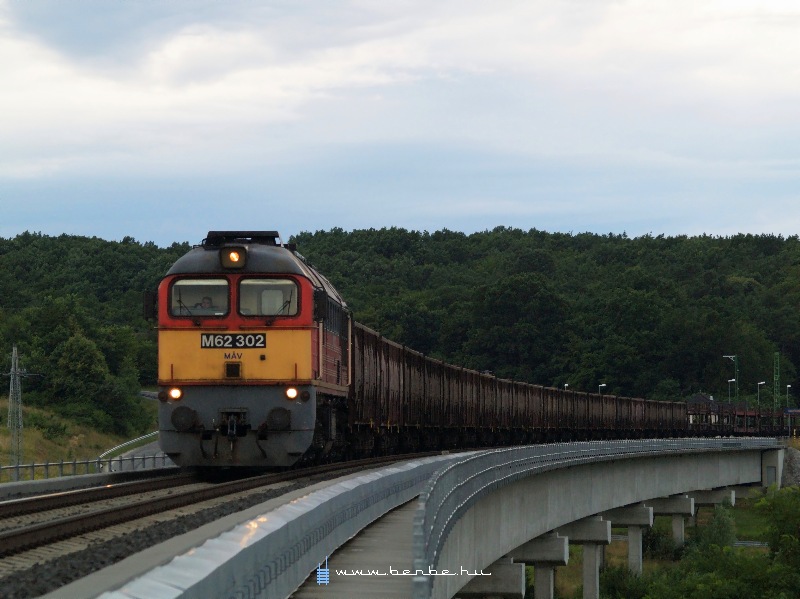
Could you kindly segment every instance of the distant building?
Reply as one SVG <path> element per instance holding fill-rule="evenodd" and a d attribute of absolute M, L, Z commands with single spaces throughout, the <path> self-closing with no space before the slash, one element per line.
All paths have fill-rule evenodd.
<path fill-rule="evenodd" d="M 717 423 L 719 418 L 717 406 L 712 395 L 701 393 L 696 393 L 687 400 L 687 410 L 689 414 L 689 423 L 692 428 L 696 427 L 703 428 L 709 425 L 713 425 Z"/>

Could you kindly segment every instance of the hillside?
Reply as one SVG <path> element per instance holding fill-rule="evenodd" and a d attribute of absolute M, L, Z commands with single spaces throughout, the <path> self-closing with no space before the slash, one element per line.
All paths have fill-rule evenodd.
<path fill-rule="evenodd" d="M 299 249 L 339 287 L 359 320 L 402 343 L 450 361 L 511 378 L 549 385 L 568 383 L 572 389 L 593 390 L 603 381 L 611 393 L 669 399 L 704 391 L 725 400 L 734 365 L 722 355 L 739 355 L 741 393 L 755 400 L 757 383 L 765 380 L 760 399 L 772 406 L 773 354 L 781 351 L 781 390 L 794 383 L 800 354 L 800 322 L 795 315 L 800 293 L 800 243 L 796 237 L 738 235 L 730 238 L 648 236 L 632 239 L 623 235 L 561 234 L 500 228 L 471 235 L 448 231 L 422 233 L 393 229 L 346 232 L 339 230 L 300 234 L 295 240 Z"/>
<path fill-rule="evenodd" d="M 102 453 L 128 440 L 131 436 L 110 434 L 92 428 L 59 415 L 57 410 L 23 405 L 23 416 L 24 426 L 23 433 L 22 463 L 37 463 L 93 459 Z M 6 425 L 6 416 L 8 412 L 7 396 L 0 396 L 0 464 L 8 466 L 10 451 L 10 431 Z M 156 430 L 156 404 L 151 400 L 138 399 L 134 408 L 148 415 L 148 423 L 143 432 L 150 432 Z"/>
<path fill-rule="evenodd" d="M 757 382 L 770 381 L 760 389 L 761 400 L 772 406 L 773 355 L 780 351 L 780 391 L 796 384 L 796 364 L 800 363 L 800 321 L 795 317 L 800 293 L 800 244 L 797 237 L 739 235 L 725 238 L 565 234 L 502 228 L 470 235 L 444 230 L 431 233 L 393 229 L 349 231 L 338 229 L 300 234 L 290 241 L 341 290 L 357 320 L 410 347 L 451 362 L 506 377 L 547 385 L 569 384 L 571 389 L 590 390 L 605 382 L 610 393 L 674 400 L 701 391 L 725 398 L 734 367 L 723 355 L 739 355 L 741 393 L 755 401 Z M 42 376 L 24 379 L 25 405 L 50 408 L 70 419 L 116 435 L 133 435 L 144 431 L 148 424 L 134 397 L 140 385 L 155 383 L 156 339 L 152 325 L 142 318 L 142 291 L 154 289 L 172 262 L 191 247 L 183 242 L 164 248 L 127 238 L 120 242 L 66 235 L 51 237 L 27 232 L 10 239 L 0 239 L 0 352 L 7 373 L 12 344 L 17 344 L 26 371 Z"/>

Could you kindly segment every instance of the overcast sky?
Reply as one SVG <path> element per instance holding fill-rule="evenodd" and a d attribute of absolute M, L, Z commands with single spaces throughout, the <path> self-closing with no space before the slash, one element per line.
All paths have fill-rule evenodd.
<path fill-rule="evenodd" d="M 800 232 L 800 5 L 790 1 L 702 0 L 270 0 L 0 0 L 0 237 L 12 237 L 26 230 L 157 242 L 200 241 L 210 229 L 277 229 L 285 237 L 304 230 L 398 226 L 410 229 L 478 231 L 503 226 L 550 231 L 673 235 Z"/>

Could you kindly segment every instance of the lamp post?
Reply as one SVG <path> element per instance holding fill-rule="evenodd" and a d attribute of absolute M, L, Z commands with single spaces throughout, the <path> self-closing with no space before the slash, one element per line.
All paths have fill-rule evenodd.
<path fill-rule="evenodd" d="M 598 394 L 602 394 L 602 388 L 606 387 L 607 386 L 604 382 L 603 384 L 599 384 L 598 389 Z"/>
<path fill-rule="evenodd" d="M 729 405 L 731 402 L 731 383 L 735 382 L 736 379 L 728 379 L 729 395 Z"/>
<path fill-rule="evenodd" d="M 789 389 L 792 387 L 790 386 L 792 385 L 788 384 L 786 386 L 786 406 L 785 406 L 788 410 L 789 406 Z"/>
<path fill-rule="evenodd" d="M 766 383 L 767 382 L 763 381 L 757 384 L 757 408 L 760 408 L 760 387 Z"/>
<path fill-rule="evenodd" d="M 568 383 L 564 383 L 564 390 L 567 390 L 569 386 L 569 384 Z"/>

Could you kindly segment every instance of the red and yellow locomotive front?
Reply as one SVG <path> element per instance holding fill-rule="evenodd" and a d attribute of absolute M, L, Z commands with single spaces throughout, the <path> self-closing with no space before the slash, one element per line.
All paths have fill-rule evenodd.
<path fill-rule="evenodd" d="M 331 286 L 282 242 L 276 232 L 209 232 L 208 237 L 174 264 L 160 284 L 158 294 L 158 377 L 161 388 L 159 422 L 161 448 L 180 466 L 289 466 L 305 454 L 315 440 L 318 391 L 328 396 L 347 395 L 347 376 L 330 371 L 331 352 L 340 352 L 337 367 L 349 364 L 347 342 L 330 343 L 323 324 L 326 315 L 319 313 L 330 303 L 343 305 Z"/>

